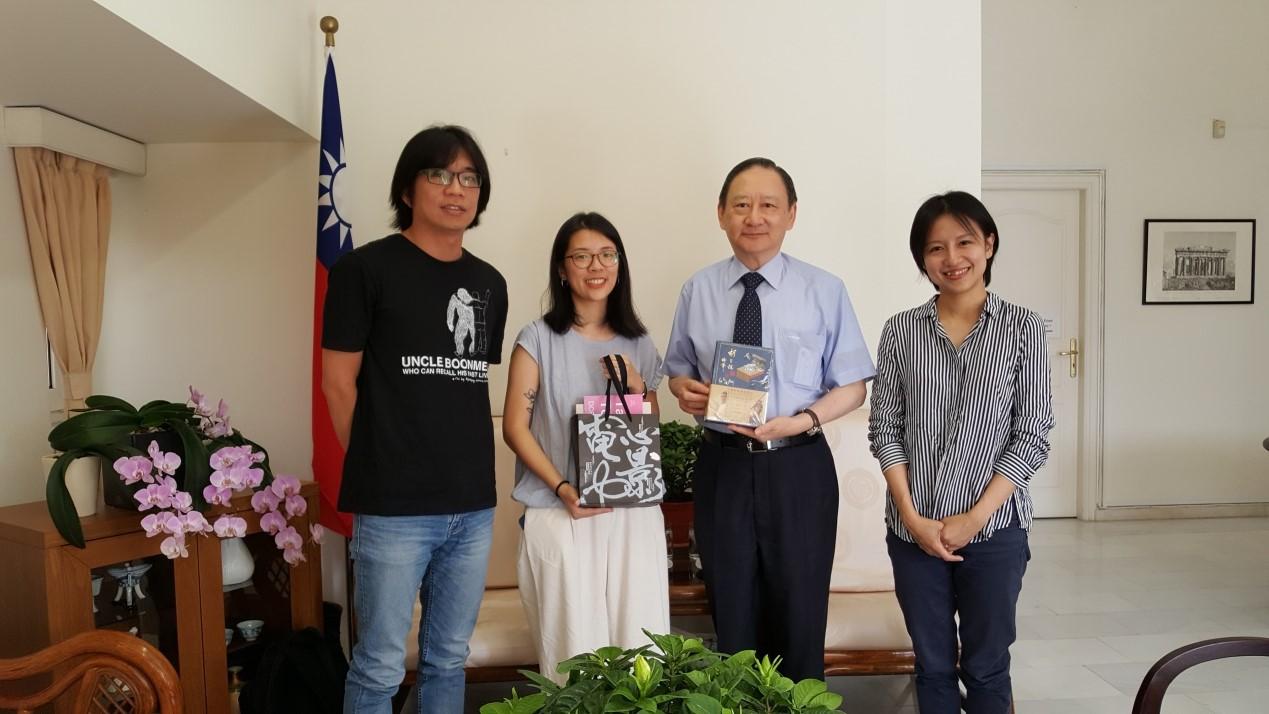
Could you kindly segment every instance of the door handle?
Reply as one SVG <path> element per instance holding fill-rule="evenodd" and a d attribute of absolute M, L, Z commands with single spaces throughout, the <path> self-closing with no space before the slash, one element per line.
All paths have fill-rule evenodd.
<path fill-rule="evenodd" d="M 1069 344 L 1069 349 L 1056 353 L 1060 356 L 1065 356 L 1069 358 L 1069 375 L 1073 378 L 1077 377 L 1078 373 L 1078 357 L 1080 353 L 1078 346 L 1078 342 L 1077 338 L 1071 338 Z"/>

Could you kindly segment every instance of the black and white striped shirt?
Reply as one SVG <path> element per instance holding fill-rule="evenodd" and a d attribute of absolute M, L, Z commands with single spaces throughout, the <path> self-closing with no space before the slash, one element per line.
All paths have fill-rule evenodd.
<path fill-rule="evenodd" d="M 909 486 L 916 511 L 925 518 L 940 519 L 970 510 L 996 473 L 1015 483 L 1016 490 L 972 542 L 983 541 L 1017 517 L 1022 527 L 1030 529 L 1033 509 L 1028 487 L 1032 475 L 1045 463 L 1050 448 L 1047 436 L 1054 423 L 1047 348 L 1043 323 L 1036 313 L 1012 304 L 989 292 L 981 315 L 958 351 L 949 339 L 938 318 L 935 300 L 891 317 L 883 328 L 877 355 L 877 373 L 871 394 L 869 437 L 871 448 L 883 471 L 897 464 L 908 464 Z M 892 496 L 888 494 L 887 523 L 896 536 L 913 543 L 913 538 L 903 525 Z"/>

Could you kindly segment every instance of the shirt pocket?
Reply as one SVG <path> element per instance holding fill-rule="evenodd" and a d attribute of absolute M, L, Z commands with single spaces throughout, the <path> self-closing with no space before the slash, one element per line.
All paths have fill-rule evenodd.
<path fill-rule="evenodd" d="M 826 334 L 822 332 L 786 329 L 781 328 L 777 330 L 777 350 L 776 359 L 777 365 L 783 365 L 782 371 L 786 378 L 797 386 L 812 390 L 819 390 L 823 384 L 823 355 L 826 342 Z"/>

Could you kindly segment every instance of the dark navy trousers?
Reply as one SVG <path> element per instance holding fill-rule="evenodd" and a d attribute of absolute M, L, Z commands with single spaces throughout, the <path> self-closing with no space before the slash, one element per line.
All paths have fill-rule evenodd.
<path fill-rule="evenodd" d="M 948 562 L 927 554 L 917 546 L 888 533 L 887 542 L 895 578 L 895 589 L 916 654 L 916 690 L 920 714 L 958 714 L 961 710 L 961 697 L 958 685 L 958 615 L 959 621 L 960 661 L 959 678 L 966 688 L 965 711 L 969 714 L 1007 714 L 1012 704 L 1009 649 L 1016 638 L 1016 606 L 1030 553 L 1026 531 L 1016 524 L 997 530 L 988 541 L 970 544 L 955 553 L 965 559 L 961 562 Z"/>
<path fill-rule="evenodd" d="M 730 653 L 754 648 L 759 655 L 781 656 L 780 673 L 796 681 L 806 678 L 823 679 L 825 634 L 838 513 L 838 484 L 831 452 L 823 437 L 807 444 L 766 453 L 753 452 L 702 442 L 694 474 L 695 530 L 720 651 Z"/>

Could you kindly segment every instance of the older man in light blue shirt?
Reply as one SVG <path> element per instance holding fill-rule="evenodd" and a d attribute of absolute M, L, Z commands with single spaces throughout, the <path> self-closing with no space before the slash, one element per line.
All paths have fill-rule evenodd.
<path fill-rule="evenodd" d="M 718 217 L 734 255 L 691 276 L 681 292 L 665 360 L 671 390 L 685 412 L 702 418 L 708 401 L 710 368 L 718 341 L 760 344 L 775 351 L 766 423 L 754 428 L 707 423 L 694 478 L 696 532 L 720 650 L 730 652 L 751 649 L 783 658 L 782 673 L 794 679 L 823 677 L 823 648 L 839 495 L 832 456 L 820 426 L 861 406 L 866 395 L 865 382 L 876 373 L 841 279 L 781 252 L 784 236 L 796 221 L 797 197 L 791 176 L 769 159 L 755 158 L 739 163 L 726 177 L 719 198 Z"/>

